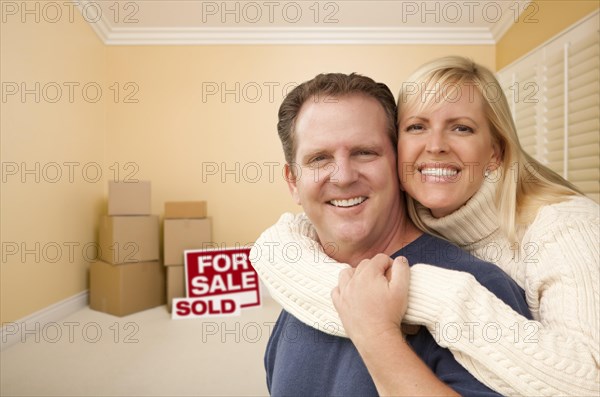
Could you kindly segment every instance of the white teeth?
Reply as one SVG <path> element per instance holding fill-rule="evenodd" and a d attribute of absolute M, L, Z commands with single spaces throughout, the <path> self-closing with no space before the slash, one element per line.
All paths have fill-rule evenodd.
<path fill-rule="evenodd" d="M 330 203 L 337 207 L 351 207 L 360 204 L 366 200 L 366 197 L 362 197 L 350 198 L 352 199 L 336 200 L 331 200 Z"/>
<path fill-rule="evenodd" d="M 454 169 L 442 168 L 428 168 L 420 170 L 421 174 L 431 176 L 452 176 L 457 175 L 458 171 Z"/>

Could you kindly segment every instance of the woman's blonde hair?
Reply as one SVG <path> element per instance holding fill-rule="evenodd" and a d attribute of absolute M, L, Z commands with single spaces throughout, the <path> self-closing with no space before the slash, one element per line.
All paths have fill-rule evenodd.
<path fill-rule="evenodd" d="M 570 196 L 581 193 L 575 186 L 525 152 L 521 146 L 507 100 L 494 74 L 488 69 L 466 58 L 457 56 L 450 56 L 435 60 L 424 65 L 414 72 L 403 85 L 398 98 L 398 125 L 405 109 L 429 109 L 441 106 L 446 102 L 456 101 L 459 95 L 473 95 L 475 89 L 484 100 L 484 108 L 494 143 L 499 147 L 501 163 L 495 175 L 498 181 L 495 200 L 497 210 L 499 225 L 511 241 L 516 241 L 517 226 L 531 223 L 541 206 L 563 201 Z M 436 234 L 433 230 L 428 229 L 418 218 L 414 199 L 407 197 L 407 202 L 409 214 L 418 227 L 427 232 Z"/>

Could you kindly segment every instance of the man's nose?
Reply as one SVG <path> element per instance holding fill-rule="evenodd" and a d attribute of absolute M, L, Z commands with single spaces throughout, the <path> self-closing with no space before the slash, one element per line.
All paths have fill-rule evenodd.
<path fill-rule="evenodd" d="M 358 179 L 359 171 L 356 163 L 350 158 L 343 158 L 341 159 L 337 159 L 335 163 L 333 163 L 334 166 L 329 176 L 329 181 L 336 184 L 340 186 L 348 185 L 354 183 Z"/>

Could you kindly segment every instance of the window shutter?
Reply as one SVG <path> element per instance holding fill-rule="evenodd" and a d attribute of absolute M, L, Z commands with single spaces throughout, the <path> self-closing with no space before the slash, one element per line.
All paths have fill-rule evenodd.
<path fill-rule="evenodd" d="M 569 69 L 567 85 L 568 109 L 568 142 L 566 168 L 567 178 L 588 195 L 598 201 L 600 193 L 600 138 L 600 74 L 599 49 L 600 43 L 599 36 L 597 32 L 578 42 L 574 42 L 568 46 L 568 61 Z"/>
<path fill-rule="evenodd" d="M 600 203 L 600 47 L 599 24 L 596 12 L 521 59 L 498 72 L 498 77 L 510 103 L 522 147 L 535 158 L 574 184 L 588 196 Z"/>
<path fill-rule="evenodd" d="M 547 58 L 543 66 L 544 72 L 544 81 L 543 108 L 545 124 L 543 131 L 544 150 L 543 151 L 545 165 L 565 178 L 563 163 L 564 165 L 565 129 L 565 90 L 564 86 L 565 68 L 564 48 L 560 48 L 553 53 L 546 54 Z"/>
<path fill-rule="evenodd" d="M 521 145 L 525 151 L 537 159 L 537 129 L 536 104 L 539 100 L 537 94 L 537 59 L 534 57 L 525 58 L 521 63 L 505 70 L 497 76 L 501 86 L 505 93 L 511 110 Z"/>
<path fill-rule="evenodd" d="M 523 68 L 516 73 L 516 80 L 512 87 L 513 91 L 513 98 L 517 100 L 517 105 L 514 112 L 515 122 L 521 144 L 524 150 L 533 156 L 537 156 L 537 134 L 538 124 L 536 114 L 536 105 L 539 100 L 536 95 L 536 91 L 539 91 L 536 72 L 536 64 L 532 64 L 531 67 Z"/>

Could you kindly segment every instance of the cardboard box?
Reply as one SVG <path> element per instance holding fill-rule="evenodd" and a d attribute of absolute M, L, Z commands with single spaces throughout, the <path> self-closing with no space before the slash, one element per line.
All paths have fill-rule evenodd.
<path fill-rule="evenodd" d="M 166 298 L 167 308 L 170 313 L 172 309 L 172 302 L 173 298 L 181 298 L 186 297 L 185 284 L 185 273 L 183 265 L 175 265 L 171 266 L 166 266 L 166 276 L 167 280 L 166 285 Z"/>
<path fill-rule="evenodd" d="M 164 219 L 164 262 L 165 266 L 180 265 L 184 265 L 184 250 L 189 249 L 197 249 L 210 248 L 212 239 L 211 230 L 211 221 L 209 217 L 202 219 Z"/>
<path fill-rule="evenodd" d="M 167 219 L 206 218 L 207 214 L 207 205 L 206 201 L 183 201 L 181 202 L 165 202 L 165 209 L 164 218 Z"/>
<path fill-rule="evenodd" d="M 159 239 L 160 236 L 158 215 L 150 215 L 148 216 L 104 216 L 100 218 L 99 235 L 99 239 L 100 257 L 103 261 L 114 264 L 130 262 L 142 262 L 160 260 L 159 248 L 160 244 Z"/>
<path fill-rule="evenodd" d="M 121 181 L 109 181 L 108 198 L 108 215 L 151 215 L 151 188 L 150 181 L 127 182 Z"/>
<path fill-rule="evenodd" d="M 100 261 L 90 264 L 90 308 L 99 311 L 119 316 L 123 316 L 162 305 L 165 301 L 165 269 L 159 261 L 131 263 L 116 265 Z"/>

